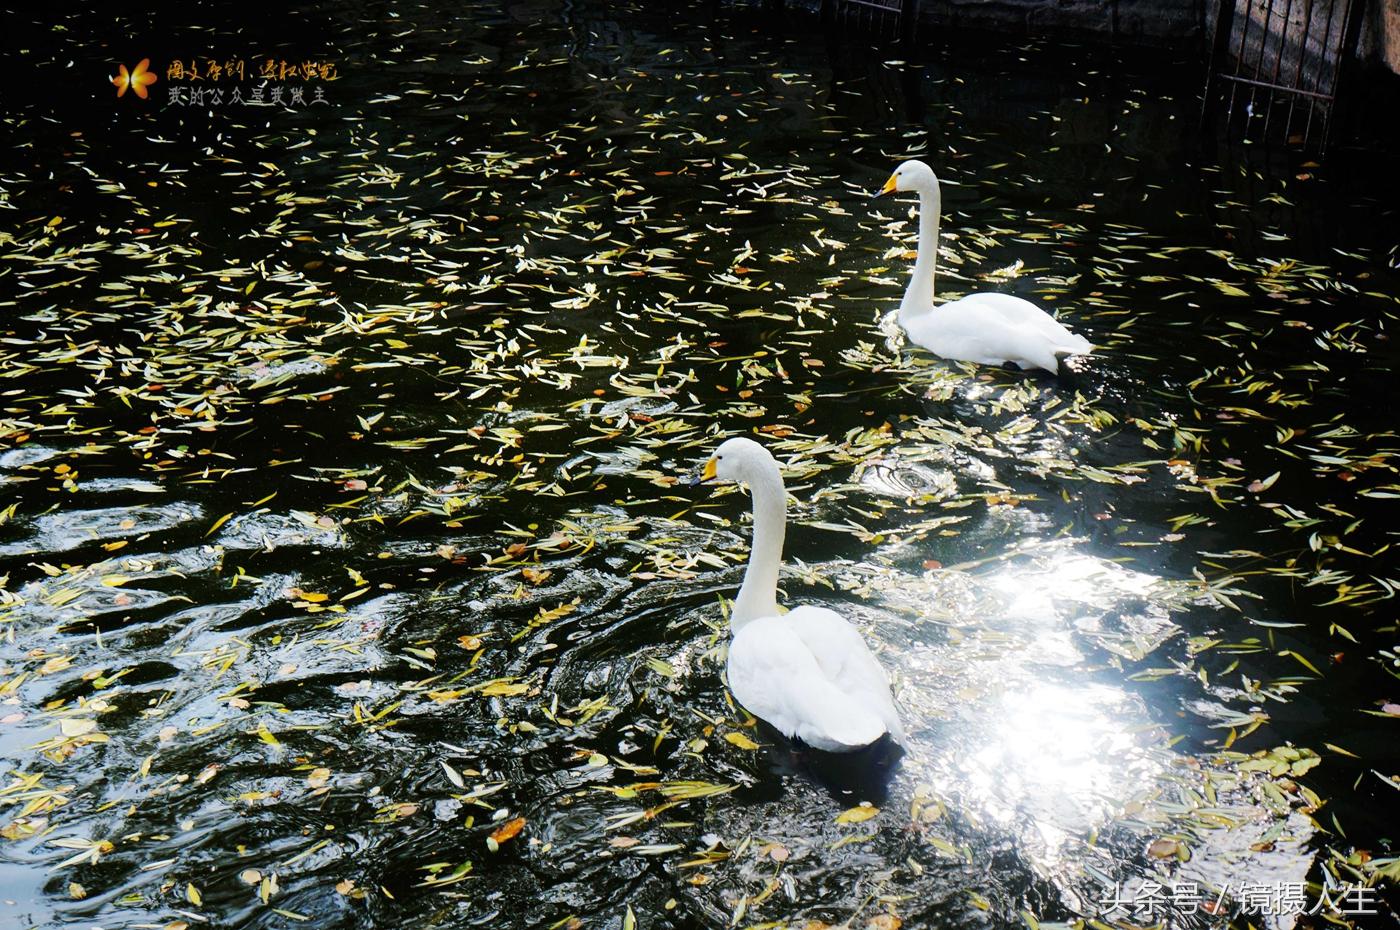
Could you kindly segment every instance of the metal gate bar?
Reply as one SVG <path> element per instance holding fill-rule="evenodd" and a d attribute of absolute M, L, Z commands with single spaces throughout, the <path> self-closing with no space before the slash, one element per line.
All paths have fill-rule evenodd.
<path fill-rule="evenodd" d="M 1247 91 L 1249 100 L 1244 107 L 1246 137 L 1250 134 L 1252 121 L 1262 115 L 1262 136 L 1268 139 L 1276 106 L 1288 103 L 1281 133 L 1285 143 L 1312 143 L 1315 122 L 1318 127 L 1319 148 L 1326 148 L 1336 105 L 1342 67 L 1355 44 L 1360 18 L 1353 15 L 1355 0 L 1221 0 L 1216 21 L 1202 111 L 1203 120 L 1211 106 L 1224 104 L 1226 130 L 1233 124 L 1239 102 Z M 1294 135 L 1295 118 L 1302 123 L 1301 133 Z M 1233 71 L 1226 68 L 1233 58 Z"/>
<path fill-rule="evenodd" d="M 916 36 L 919 17 L 920 0 L 822 0 L 822 16 L 829 22 L 845 28 L 853 28 L 879 35 L 891 33 L 904 43 L 912 43 Z"/>

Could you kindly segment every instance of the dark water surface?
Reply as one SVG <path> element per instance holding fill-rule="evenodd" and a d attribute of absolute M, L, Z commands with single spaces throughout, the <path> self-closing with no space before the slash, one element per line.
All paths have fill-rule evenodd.
<path fill-rule="evenodd" d="M 1394 875 L 1400 721 L 1396 613 L 1398 167 L 1393 153 L 1342 148 L 1325 167 L 1250 146 L 1202 153 L 1196 140 L 1195 57 L 975 42 L 935 47 L 915 64 L 734 18 L 587 2 L 504 5 L 354 3 L 308 9 L 11 10 L 10 146 L 0 156 L 0 576 L 0 905 L 14 927 L 402 927 L 1045 926 L 1126 917 L 1105 912 L 1114 885 L 1198 883 L 1223 913 L 1176 917 L 1183 927 L 1234 921 L 1245 883 L 1377 884 Z M 723 436 L 754 432 L 782 459 L 793 498 L 785 596 L 839 608 L 860 621 L 894 677 L 912 740 L 906 756 L 832 760 L 794 751 L 727 702 L 722 597 L 734 593 L 748 538 L 743 494 L 677 484 Z M 1062 380 L 943 363 L 903 347 L 888 324 L 913 256 L 909 204 L 864 199 L 909 155 L 930 161 L 945 180 L 940 295 L 995 288 L 1044 302 L 1103 349 Z M 286 80 L 327 101 L 293 108 L 171 104 L 171 59 L 330 61 L 338 80 Z M 158 78 L 148 99 L 118 98 L 106 77 L 146 56 Z"/>

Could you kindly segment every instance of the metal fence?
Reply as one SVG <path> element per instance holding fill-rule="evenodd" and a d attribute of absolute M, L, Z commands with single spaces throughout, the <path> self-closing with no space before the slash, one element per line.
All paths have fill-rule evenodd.
<path fill-rule="evenodd" d="M 822 14 L 825 21 L 842 29 L 861 32 L 882 39 L 911 43 L 915 40 L 919 18 L 919 0 L 822 0 Z"/>
<path fill-rule="evenodd" d="M 1345 63 L 1355 47 L 1362 4 L 1351 0 L 1221 0 L 1214 26 L 1202 112 L 1203 120 L 1213 112 L 1222 112 L 1227 132 L 1242 133 L 1245 137 L 1327 149 Z"/>

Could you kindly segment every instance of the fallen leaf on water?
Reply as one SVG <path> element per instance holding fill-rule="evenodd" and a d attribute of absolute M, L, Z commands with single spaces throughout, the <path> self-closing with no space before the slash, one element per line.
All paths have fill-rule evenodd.
<path fill-rule="evenodd" d="M 1167 838 L 1159 838 L 1151 842 L 1146 849 L 1149 856 L 1159 859 L 1178 858 L 1183 850 L 1178 840 Z"/>
<path fill-rule="evenodd" d="M 749 750 L 755 750 L 760 748 L 759 744 L 743 734 L 735 732 L 731 732 L 724 735 L 724 739 L 734 745 L 742 749 Z"/>
<path fill-rule="evenodd" d="M 509 840 L 519 834 L 526 824 L 525 818 L 515 818 L 503 824 L 491 833 L 490 837 L 498 844 Z"/>
<path fill-rule="evenodd" d="M 95 720 L 88 718 L 65 718 L 60 723 L 60 730 L 64 737 L 72 738 L 88 734 L 97 730 L 97 724 Z"/>
<path fill-rule="evenodd" d="M 836 817 L 836 822 L 840 824 L 853 824 L 862 822 L 872 819 L 880 813 L 879 809 L 863 802 L 861 805 L 844 811 Z"/>

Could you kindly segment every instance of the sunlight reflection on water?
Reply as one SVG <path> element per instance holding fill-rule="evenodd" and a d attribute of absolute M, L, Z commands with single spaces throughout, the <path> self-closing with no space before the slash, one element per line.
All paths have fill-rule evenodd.
<path fill-rule="evenodd" d="M 748 833 L 782 845 L 796 861 L 818 855 L 823 846 L 851 839 L 831 832 L 832 801 L 845 808 L 865 798 L 892 817 L 913 816 L 896 849 L 912 839 L 939 887 L 1001 890 L 1012 886 L 986 874 L 988 860 L 1035 878 L 1039 891 L 1071 912 L 1101 914 L 1116 882 L 1124 891 L 1185 881 L 1237 893 L 1240 881 L 1301 881 L 1312 861 L 1307 817 L 1263 803 L 1256 782 L 1202 779 L 1209 765 L 1189 748 L 1170 741 L 1171 706 L 1154 706 L 1152 693 L 1128 683 L 1123 665 L 1138 662 L 1184 632 L 1186 612 L 1199 608 L 1190 585 L 1092 556 L 1079 539 L 1031 539 L 1026 546 L 978 563 L 916 573 L 864 563 L 814 565 L 817 574 L 831 573 L 860 600 L 843 605 L 865 628 L 894 677 L 910 739 L 906 754 L 883 779 L 855 788 L 796 748 L 776 742 L 765 748 L 761 780 L 738 806 L 716 806 L 707 813 L 699 849 L 733 848 Z M 1164 837 L 1181 837 L 1186 861 L 1144 855 L 1148 845 Z M 1252 866 L 1258 844 L 1273 842 L 1277 849 L 1264 872 Z M 925 894 L 927 915 L 953 905 Z M 697 894 L 692 904 L 713 903 L 714 897 Z M 761 870 L 741 876 L 757 884 Z M 789 602 L 809 599 L 792 590 Z M 1267 924 L 1287 930 L 1287 920 Z"/>
<path fill-rule="evenodd" d="M 1164 764 L 1146 736 L 1156 729 L 1141 700 L 1120 688 L 1098 682 L 1082 668 L 1091 661 L 1085 650 L 1103 638 L 1120 647 L 1125 632 L 1110 629 L 1104 616 L 1112 606 L 1132 600 L 1140 610 L 1119 617 L 1128 637 L 1153 648 L 1175 632 L 1164 620 L 1165 608 L 1148 600 L 1159 580 L 1074 551 L 1068 543 L 1044 546 L 1021 560 L 1000 562 L 979 575 L 939 570 L 902 586 L 897 597 L 905 608 L 936 604 L 932 617 L 952 624 L 957 635 L 948 647 L 914 647 L 900 660 L 906 683 L 902 695 L 914 720 L 932 714 L 955 721 L 961 737 L 955 745 L 919 746 L 914 753 L 931 770 L 929 779 L 975 817 L 1021 834 L 1046 869 L 1060 863 L 1062 845 L 1101 824 L 1127 801 L 1147 789 Z"/>
<path fill-rule="evenodd" d="M 1121 660 L 1138 661 L 1181 632 L 1171 615 L 1190 599 L 1179 584 L 1087 554 L 1072 539 L 1032 541 L 1010 556 L 962 569 L 938 569 L 916 576 L 888 573 L 870 583 L 889 609 L 906 618 L 907 626 L 886 625 L 876 632 L 887 641 L 886 657 L 896 672 L 912 738 L 904 768 L 984 835 L 1009 834 L 1035 872 L 1055 885 L 1068 906 L 1093 909 L 1099 892 L 1083 884 L 1083 865 L 1116 876 L 1121 865 L 1097 839 L 1098 831 L 1126 827 L 1144 844 L 1170 824 L 1158 818 L 1135 822 L 1132 817 L 1172 791 L 1174 772 L 1194 765 L 1193 757 L 1172 751 L 1156 712 L 1140 696 L 1117 684 L 1121 674 L 1099 674 Z M 1299 880 L 1311 861 L 1304 847 L 1311 832 L 1303 817 L 1280 818 L 1261 807 L 1235 803 L 1230 813 L 1253 825 L 1241 831 L 1217 830 L 1194 852 L 1180 874 L 1217 887 L 1230 882 L 1240 852 L 1270 829 L 1287 836 L 1292 855 L 1279 858 L 1276 880 Z"/>

